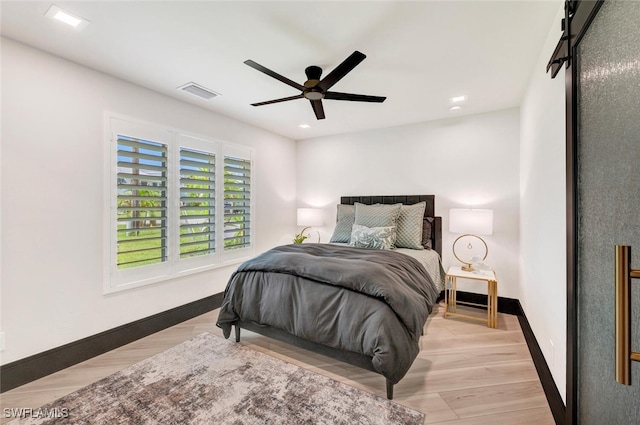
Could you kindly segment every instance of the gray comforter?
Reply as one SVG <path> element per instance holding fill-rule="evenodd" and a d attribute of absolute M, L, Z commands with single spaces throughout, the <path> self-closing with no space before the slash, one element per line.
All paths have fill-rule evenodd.
<path fill-rule="evenodd" d="M 242 264 L 229 280 L 217 324 L 228 339 L 232 324 L 237 320 L 247 321 L 280 329 L 304 339 L 338 349 L 371 356 L 373 368 L 395 384 L 404 376 L 419 352 L 419 338 L 439 292 L 423 266 L 416 260 L 401 253 L 323 244 L 302 244 L 276 247 Z"/>

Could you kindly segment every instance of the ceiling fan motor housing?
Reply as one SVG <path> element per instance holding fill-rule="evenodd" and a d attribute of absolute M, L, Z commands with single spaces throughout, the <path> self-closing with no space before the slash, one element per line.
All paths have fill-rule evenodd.
<path fill-rule="evenodd" d="M 305 73 L 308 78 L 304 85 L 307 89 L 303 91 L 303 95 L 306 99 L 313 100 L 319 100 L 324 98 L 324 92 L 321 88 L 316 88 L 317 84 L 320 82 L 320 78 L 322 74 L 322 69 L 317 66 L 310 66 L 305 69 Z"/>

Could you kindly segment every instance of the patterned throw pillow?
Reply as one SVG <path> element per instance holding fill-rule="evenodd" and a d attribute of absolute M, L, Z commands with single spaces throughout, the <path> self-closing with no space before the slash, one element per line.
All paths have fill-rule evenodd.
<path fill-rule="evenodd" d="M 396 238 L 395 246 L 399 248 L 424 249 L 422 244 L 423 230 L 423 223 L 424 213 L 426 206 L 426 202 L 421 202 L 410 205 L 402 205 L 400 209 L 400 213 L 397 221 Z"/>
<path fill-rule="evenodd" d="M 383 249 L 392 249 L 394 246 L 395 226 L 370 228 L 365 226 L 354 224 L 349 245 L 362 248 Z"/>
<path fill-rule="evenodd" d="M 393 227 L 394 231 L 392 237 L 392 244 L 395 246 L 397 220 L 400 213 L 401 204 L 380 204 L 368 205 L 359 203 L 355 203 L 355 220 L 354 224 L 371 228 L 382 227 Z"/>
<path fill-rule="evenodd" d="M 368 227 L 383 227 L 396 226 L 398 217 L 400 213 L 401 204 L 392 204 L 394 205 L 380 204 L 368 205 L 359 203 L 355 203 L 355 224 Z"/>
<path fill-rule="evenodd" d="M 350 241 L 352 229 L 355 219 L 355 206 L 351 205 L 337 204 L 337 222 L 332 236 L 330 242 L 335 243 L 333 242 L 349 243 Z"/>

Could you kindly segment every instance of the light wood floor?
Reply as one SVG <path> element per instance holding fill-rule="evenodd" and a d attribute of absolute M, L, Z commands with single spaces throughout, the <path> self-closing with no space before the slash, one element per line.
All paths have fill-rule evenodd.
<path fill-rule="evenodd" d="M 444 307 L 441 303 L 434 310 L 427 323 L 421 342 L 421 352 L 408 373 L 395 388 L 394 401 L 426 413 L 425 423 L 455 425 L 527 424 L 546 425 L 554 422 L 516 316 L 499 314 L 498 329 L 488 329 L 481 323 L 459 318 L 443 318 Z M 1 408 L 36 408 L 142 360 L 167 349 L 203 332 L 222 333 L 215 325 L 218 309 L 107 353 L 0 395 Z M 386 396 L 384 377 L 380 375 L 341 363 L 243 330 L 242 344 L 382 397 Z M 481 310 L 467 309 L 470 314 L 481 315 Z M 2 424 L 10 421 L 2 414 Z"/>

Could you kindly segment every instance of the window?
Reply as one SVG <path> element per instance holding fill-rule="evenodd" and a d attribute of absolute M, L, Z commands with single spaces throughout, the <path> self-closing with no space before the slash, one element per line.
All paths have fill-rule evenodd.
<path fill-rule="evenodd" d="M 105 273 L 105 292 L 112 292 L 176 277 L 184 274 L 222 266 L 245 259 L 253 254 L 251 179 L 252 153 L 250 149 L 191 136 L 180 132 L 109 115 L 109 157 L 111 163 L 107 179 L 110 192 L 109 211 L 106 227 L 111 241 Z"/>
<path fill-rule="evenodd" d="M 224 247 L 225 251 L 233 250 L 241 248 L 245 248 L 250 245 L 251 233 L 251 194 L 250 190 L 251 168 L 251 160 L 228 156 L 224 156 L 224 204 L 225 208 L 224 219 Z"/>
<path fill-rule="evenodd" d="M 163 144 L 119 135 L 117 141 L 117 268 L 122 269 L 164 262 L 168 259 L 167 252 L 167 146 Z"/>
<path fill-rule="evenodd" d="M 180 148 L 180 258 L 186 258 L 215 253 L 215 154 L 211 153 L 198 151 L 186 148 Z"/>

